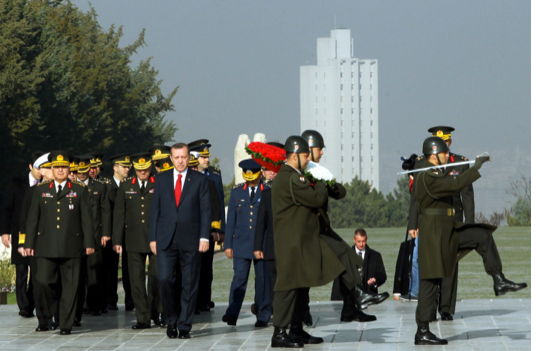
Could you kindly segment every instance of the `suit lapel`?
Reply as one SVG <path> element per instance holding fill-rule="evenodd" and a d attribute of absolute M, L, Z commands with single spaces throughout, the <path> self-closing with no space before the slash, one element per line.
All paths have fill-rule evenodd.
<path fill-rule="evenodd" d="M 70 190 L 69 187 L 70 181 L 67 181 L 59 194 L 57 194 L 57 196 L 58 200 L 65 196 L 69 191 Z M 54 187 L 56 191 L 56 187 L 54 185 Z"/>
<path fill-rule="evenodd" d="M 182 188 L 181 195 L 179 203 L 179 208 L 181 204 L 182 204 L 185 197 L 189 192 L 189 190 L 191 186 L 191 172 L 193 172 L 192 170 L 188 170 L 187 174 L 184 180 L 184 184 Z"/>

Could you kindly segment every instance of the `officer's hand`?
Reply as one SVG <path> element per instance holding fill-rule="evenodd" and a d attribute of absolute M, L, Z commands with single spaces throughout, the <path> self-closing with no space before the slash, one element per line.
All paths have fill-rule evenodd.
<path fill-rule="evenodd" d="M 157 250 L 156 241 L 151 241 L 150 244 L 150 248 L 153 254 L 156 255 L 157 255 Z"/>
<path fill-rule="evenodd" d="M 233 250 L 231 249 L 226 249 L 225 252 L 226 256 L 230 259 L 234 258 L 233 257 Z"/>
<path fill-rule="evenodd" d="M 26 255 L 24 256 L 34 256 L 34 249 L 26 248 L 25 251 Z"/>
<path fill-rule="evenodd" d="M 11 246 L 11 238 L 10 234 L 2 234 L 2 242 L 3 244 L 6 248 L 10 248 Z"/>
<path fill-rule="evenodd" d="M 219 234 L 219 238 L 218 245 L 222 245 L 224 243 L 225 237 L 225 233 L 220 232 Z"/>
<path fill-rule="evenodd" d="M 491 160 L 490 156 L 488 155 L 480 155 L 476 157 L 474 166 L 473 167 L 478 170 L 481 168 L 482 164 Z"/>
<path fill-rule="evenodd" d="M 204 240 L 200 240 L 199 247 L 199 252 L 201 252 L 203 253 L 208 251 L 209 247 L 209 242 Z"/>
<path fill-rule="evenodd" d="M 263 252 L 264 251 L 254 251 L 254 255 L 256 259 L 264 259 Z"/>
<path fill-rule="evenodd" d="M 216 231 L 212 231 L 211 234 L 212 237 L 215 242 L 216 242 L 220 241 L 220 237 L 218 232 Z"/>
<path fill-rule="evenodd" d="M 112 237 L 107 236 L 103 236 L 101 239 L 101 245 L 104 247 L 106 247 L 107 242 L 112 239 L 110 238 Z"/>
<path fill-rule="evenodd" d="M 95 251 L 95 249 L 93 248 L 86 248 L 86 255 L 88 255 L 88 256 L 94 253 Z"/>
<path fill-rule="evenodd" d="M 26 252 L 24 248 L 25 247 L 20 247 L 19 246 L 18 251 L 23 257 L 26 257 Z"/>
<path fill-rule="evenodd" d="M 370 278 L 367 282 L 368 285 L 375 285 L 376 283 L 376 279 L 374 278 Z"/>
<path fill-rule="evenodd" d="M 335 198 L 339 196 L 340 195 L 340 191 L 337 184 L 332 185 L 334 186 L 329 186 L 327 187 L 328 191 L 328 195 L 331 197 Z"/>
<path fill-rule="evenodd" d="M 418 230 L 412 229 L 410 230 L 408 230 L 409 235 L 414 239 L 416 239 L 418 235 Z"/>
<path fill-rule="evenodd" d="M 122 252 L 122 246 L 120 245 L 115 245 L 114 244 L 113 249 L 116 253 L 121 254 Z"/>

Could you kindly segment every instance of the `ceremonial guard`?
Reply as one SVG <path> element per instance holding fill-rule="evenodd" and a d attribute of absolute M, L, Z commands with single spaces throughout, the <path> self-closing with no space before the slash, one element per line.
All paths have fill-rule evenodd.
<path fill-rule="evenodd" d="M 414 185 L 414 192 L 418 206 L 419 216 L 418 223 L 419 233 L 411 233 L 414 238 L 419 235 L 419 251 L 420 271 L 419 297 L 416 312 L 417 331 L 415 335 L 415 345 L 443 345 L 448 344 L 447 340 L 436 337 L 429 329 L 429 322 L 435 320 L 437 286 L 442 278 L 450 277 L 454 274 L 458 252 L 468 250 L 475 250 L 482 257 L 486 273 L 493 277 L 494 291 L 497 296 L 527 287 L 525 283 L 517 284 L 506 279 L 502 271 L 502 263 L 492 233 L 497 227 L 481 224 L 464 224 L 455 221 L 455 211 L 452 196 L 481 177 L 479 171 L 483 163 L 490 160 L 489 156 L 477 157 L 474 166 L 458 177 L 446 177 L 444 169 L 438 167 L 447 164 L 448 154 L 448 146 L 442 138 L 436 137 L 428 137 L 423 144 L 423 153 L 426 157 L 425 170 L 419 174 Z"/>
<path fill-rule="evenodd" d="M 162 312 L 162 306 L 159 295 L 157 276 L 157 258 L 151 251 L 149 244 L 149 228 L 152 202 L 154 193 L 155 179 L 150 173 L 152 163 L 149 153 L 138 153 L 130 157 L 137 175 L 130 180 L 122 182 L 117 193 L 114 209 L 114 222 L 113 235 L 114 249 L 117 253 L 128 252 L 130 282 L 135 308 L 137 323 L 131 328 L 137 330 L 151 328 L 152 309 L 156 310 L 156 315 Z M 148 258 L 149 262 L 149 279 L 146 287 L 145 265 Z M 155 324 L 163 326 L 160 320 L 156 319 Z"/>
<path fill-rule="evenodd" d="M 255 273 L 255 303 L 257 310 L 255 327 L 266 327 L 272 313 L 271 302 L 271 286 L 269 273 L 264 260 L 256 259 L 253 253 L 254 249 L 255 232 L 258 210 L 262 192 L 267 186 L 260 180 L 261 166 L 251 158 L 239 163 L 239 167 L 243 170 L 243 177 L 246 182 L 234 186 L 231 192 L 228 209 L 228 223 L 225 241 L 225 252 L 228 258 L 233 259 L 233 269 L 234 273 L 229 296 L 229 305 L 222 320 L 229 325 L 235 325 L 245 296 L 250 268 L 253 262 Z"/>
<path fill-rule="evenodd" d="M 59 301 L 59 319 L 60 335 L 70 335 L 74 320 L 81 261 L 81 255 L 94 253 L 95 246 L 93 218 L 89 194 L 84 184 L 68 181 L 70 157 L 65 151 L 52 151 L 49 156 L 49 160 L 52 164 L 54 181 L 41 183 L 34 193 L 28 218 L 25 248 L 26 254 L 37 257 L 38 270 L 37 275 L 38 286 L 42 291 L 44 299 L 44 312 L 47 319 L 51 319 Z M 56 286 L 57 280 L 61 278 L 61 297 L 60 299 Z"/>

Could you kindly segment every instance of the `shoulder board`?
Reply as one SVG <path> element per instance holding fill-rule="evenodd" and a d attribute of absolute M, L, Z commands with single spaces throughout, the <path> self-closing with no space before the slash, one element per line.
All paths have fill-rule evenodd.
<path fill-rule="evenodd" d="M 261 183 L 260 186 L 261 186 L 261 190 L 263 190 L 270 189 L 271 187 L 271 185 L 267 183 Z"/>
<path fill-rule="evenodd" d="M 425 174 L 434 177 L 442 177 L 444 176 L 444 172 L 440 169 L 436 168 L 434 169 L 430 169 L 425 172 Z"/>
<path fill-rule="evenodd" d="M 132 176 L 125 178 L 120 182 L 126 182 L 132 179 L 134 177 Z"/>
<path fill-rule="evenodd" d="M 244 182 L 242 183 L 240 183 L 233 186 L 233 189 L 239 188 L 244 186 L 245 185 L 247 184 Z"/>
<path fill-rule="evenodd" d="M 424 155 L 420 156 L 415 160 L 419 161 L 423 159 L 424 157 Z"/>
<path fill-rule="evenodd" d="M 84 187 L 86 187 L 85 183 L 81 182 L 77 180 L 76 181 L 72 181 L 72 184 L 74 184 Z"/>
<path fill-rule="evenodd" d="M 221 175 L 221 171 L 218 169 L 211 166 L 209 166 L 207 170 L 211 173 L 217 175 Z"/>
<path fill-rule="evenodd" d="M 54 181 L 50 180 L 47 180 L 49 181 L 45 181 L 37 184 L 37 186 L 40 186 L 51 183 L 52 182 Z"/>
<path fill-rule="evenodd" d="M 102 184 L 106 184 L 106 181 L 102 178 L 98 178 L 100 179 L 94 179 L 95 182 Z"/>

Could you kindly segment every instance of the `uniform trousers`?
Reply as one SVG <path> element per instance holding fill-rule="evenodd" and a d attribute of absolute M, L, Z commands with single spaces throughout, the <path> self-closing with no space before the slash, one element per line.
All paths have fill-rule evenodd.
<path fill-rule="evenodd" d="M 494 275 L 502 272 L 502 265 L 499 253 L 495 242 L 493 238 L 492 231 L 486 228 L 476 227 L 468 227 L 457 231 L 459 235 L 459 242 L 458 251 L 473 249 L 482 257 L 485 271 L 489 275 Z M 437 291 L 437 287 L 441 282 L 441 278 L 423 279 L 421 278 L 420 282 L 418 303 L 416 311 L 416 322 L 418 326 L 427 326 L 429 322 L 436 319 L 437 299 L 436 301 Z"/>
<path fill-rule="evenodd" d="M 268 322 L 272 313 L 271 298 L 271 285 L 269 273 L 264 260 L 250 259 L 245 258 L 233 257 L 233 266 L 234 274 L 230 289 L 229 301 L 229 305 L 226 312 L 227 315 L 238 317 L 246 292 L 251 263 L 253 263 L 255 274 L 255 294 L 254 299 L 257 310 L 257 321 Z"/>
<path fill-rule="evenodd" d="M 453 276 L 451 277 L 442 278 L 440 284 L 439 307 L 439 312 L 447 312 L 454 315 L 455 311 L 457 294 L 458 272 L 458 264 L 456 264 L 455 270 Z"/>
<path fill-rule="evenodd" d="M 129 271 L 131 286 L 131 291 L 134 304 L 137 322 L 150 325 L 153 308 L 159 313 L 163 311 L 158 289 L 157 270 L 157 257 L 151 253 L 145 253 L 129 252 L 128 258 L 129 262 Z M 148 282 L 146 287 L 146 283 L 145 264 L 148 256 L 149 260 L 148 270 L 149 276 Z"/>
<path fill-rule="evenodd" d="M 208 308 L 211 300 L 211 290 L 213 278 L 213 261 L 215 245 L 215 241 L 213 239 L 210 235 L 209 242 L 209 247 L 208 251 L 201 254 L 201 271 L 200 276 L 199 289 L 197 301 L 197 308 Z"/>
<path fill-rule="evenodd" d="M 286 328 L 289 324 L 294 325 L 301 325 L 304 316 L 307 310 L 309 301 L 309 288 L 298 288 L 296 289 L 280 291 L 275 291 L 274 295 L 273 312 L 273 326 L 281 328 Z"/>
<path fill-rule="evenodd" d="M 20 311 L 27 311 L 30 316 L 34 309 L 33 285 L 32 278 L 33 273 L 28 269 L 30 265 L 26 264 L 15 264 L 16 274 L 16 298 L 18 307 Z M 30 279 L 28 279 L 28 275 L 30 272 Z"/>
<path fill-rule="evenodd" d="M 109 241 L 106 246 L 107 247 L 102 248 L 103 254 L 103 280 L 102 282 L 103 290 L 105 293 L 106 304 L 109 305 L 114 306 L 117 304 L 118 300 L 117 288 L 118 284 L 118 275 L 119 255 L 113 249 L 113 245 L 111 241 Z"/>
<path fill-rule="evenodd" d="M 38 294 L 42 294 L 43 300 L 43 311 L 46 319 L 51 320 L 57 310 L 59 310 L 59 329 L 71 329 L 75 318 L 76 303 L 78 298 L 77 292 L 79 283 L 81 260 L 80 258 L 47 258 L 37 257 L 37 264 L 39 268 L 36 276 L 38 284 Z M 59 279 L 61 282 L 61 292 L 58 291 L 57 284 Z"/>
<path fill-rule="evenodd" d="M 163 314 L 166 325 L 177 325 L 178 330 L 184 332 L 188 332 L 192 329 L 193 318 L 195 310 L 198 290 L 200 271 L 200 262 L 201 256 L 198 250 L 191 251 L 185 250 L 179 242 L 177 233 L 176 232 L 167 250 L 162 250 L 158 249 L 157 255 L 158 267 L 158 281 L 164 313 Z M 176 280 L 175 269 L 180 270 L 181 274 L 182 291 L 180 295 L 180 304 L 181 308 L 179 316 L 176 300 Z"/>
<path fill-rule="evenodd" d="M 274 300 L 274 289 L 277 276 L 277 272 L 275 260 L 268 260 L 264 259 L 270 278 L 271 286 L 270 294 L 270 298 L 272 306 L 273 306 Z"/>
<path fill-rule="evenodd" d="M 131 291 L 131 287 L 129 274 L 128 257 L 128 252 L 124 251 L 123 252 L 121 257 L 122 275 L 122 281 L 123 289 L 125 293 L 125 299 L 124 301 L 125 305 L 129 304 L 133 304 L 133 301 Z"/>

